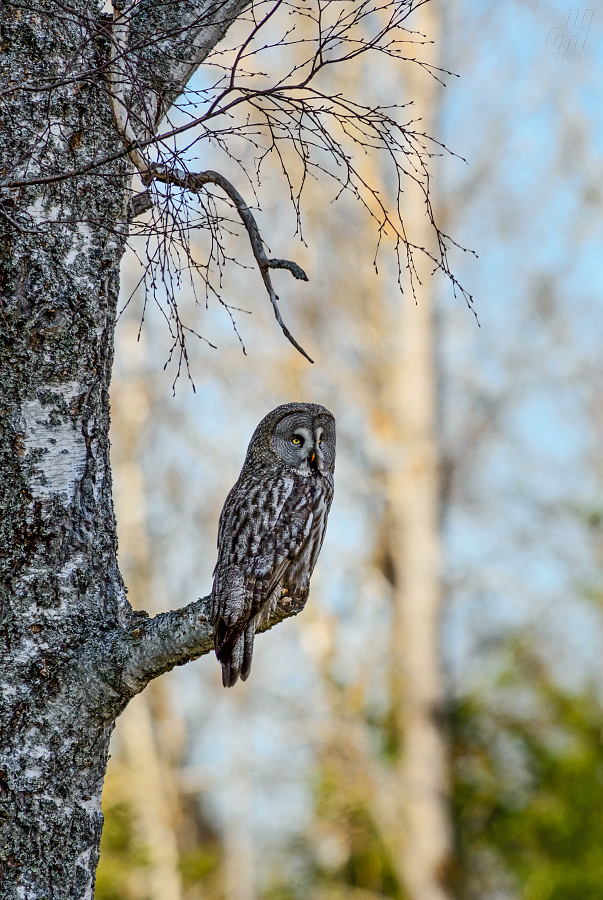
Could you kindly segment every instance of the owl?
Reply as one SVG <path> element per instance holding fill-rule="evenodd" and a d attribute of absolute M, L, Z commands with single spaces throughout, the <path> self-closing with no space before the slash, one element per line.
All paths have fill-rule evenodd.
<path fill-rule="evenodd" d="M 222 667 L 222 679 L 225 687 L 232 687 L 239 677 L 244 681 L 250 674 L 255 631 L 260 623 L 267 620 L 278 604 L 292 612 L 300 612 L 308 598 L 310 580 L 324 537 L 333 494 L 336 433 L 334 416 L 325 408 L 314 404 L 290 403 L 277 407 L 259 423 L 251 439 L 240 476 L 227 498 L 220 517 L 218 535 L 218 558 L 214 572 L 211 611 L 216 655 Z"/>

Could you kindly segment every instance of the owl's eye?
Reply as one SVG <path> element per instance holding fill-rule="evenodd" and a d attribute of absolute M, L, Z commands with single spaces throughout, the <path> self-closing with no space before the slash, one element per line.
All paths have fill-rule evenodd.
<path fill-rule="evenodd" d="M 323 441 L 323 437 L 321 434 L 318 439 L 318 445 L 321 445 Z"/>
<path fill-rule="evenodd" d="M 296 445 L 298 445 L 302 444 L 302 438 L 296 435 L 292 437 L 292 443 Z"/>

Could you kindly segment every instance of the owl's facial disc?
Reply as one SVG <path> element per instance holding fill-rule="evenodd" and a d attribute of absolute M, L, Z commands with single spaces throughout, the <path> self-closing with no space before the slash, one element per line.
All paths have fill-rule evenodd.
<path fill-rule="evenodd" d="M 272 437 L 272 446 L 277 457 L 283 462 L 301 474 L 307 476 L 318 472 L 324 474 L 331 469 L 334 459 L 334 425 L 324 416 L 313 417 L 301 411 L 287 414 L 276 424 Z"/>
<path fill-rule="evenodd" d="M 302 413 L 293 413 L 284 417 L 275 427 L 272 439 L 272 446 L 278 458 L 287 465 L 297 470 L 300 474 L 309 475 L 312 470 L 312 456 L 316 457 L 314 438 L 308 416 Z"/>

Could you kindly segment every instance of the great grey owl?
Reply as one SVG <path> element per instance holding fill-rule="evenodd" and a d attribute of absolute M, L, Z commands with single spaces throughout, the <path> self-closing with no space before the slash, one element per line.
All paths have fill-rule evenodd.
<path fill-rule="evenodd" d="M 327 519 L 332 500 L 336 434 L 334 416 L 325 408 L 315 404 L 290 403 L 277 407 L 260 422 L 251 439 L 240 476 L 227 498 L 220 517 L 218 536 L 218 558 L 214 573 L 212 597 L 212 618 L 216 656 L 221 664 L 224 687 L 233 687 L 239 676 L 245 681 L 250 673 L 255 631 L 262 619 L 268 617 L 278 604 L 290 610 L 301 611 L 307 601 L 310 580 L 325 534 Z"/>

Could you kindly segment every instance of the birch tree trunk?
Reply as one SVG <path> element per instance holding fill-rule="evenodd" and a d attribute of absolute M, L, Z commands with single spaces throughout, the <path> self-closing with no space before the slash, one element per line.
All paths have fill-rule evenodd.
<path fill-rule="evenodd" d="M 124 702 L 119 671 L 99 652 L 102 640 L 128 625 L 129 607 L 117 566 L 108 441 L 109 415 L 108 398 L 120 261 L 125 235 L 127 183 L 123 161 L 110 165 L 111 178 L 26 186 L 3 198 L 0 253 L 2 329 L 0 347 L 2 489 L 1 516 L 2 597 L 0 678 L 2 683 L 0 793 L 0 894 L 1 898 L 92 897 L 102 822 L 100 800 L 109 740 L 115 715 Z M 19 104 L 3 100 L 0 134 L 3 176 L 17 167 L 25 181 L 36 175 L 49 155 L 60 172 L 91 160 L 99 124 L 110 124 L 110 109 L 95 86 L 73 86 L 50 96 L 30 93 L 19 97 Z M 79 41 L 74 28 L 28 11 L 3 7 L 3 84 L 60 74 Z M 41 231 L 40 222 L 60 219 L 68 223 Z M 109 229 L 88 222 L 92 219 L 109 223 Z M 121 149 L 116 138 L 109 152 Z"/>
<path fill-rule="evenodd" d="M 407 282 L 400 312 L 399 342 L 391 372 L 391 407 L 396 428 L 390 473 L 389 502 L 392 532 L 391 543 L 394 568 L 395 650 L 394 693 L 397 697 L 401 752 L 398 775 L 405 823 L 401 857 L 405 885 L 412 900 L 445 900 L 449 896 L 443 885 L 444 870 L 452 848 L 447 806 L 448 789 L 445 739 L 438 718 L 443 702 L 440 623 L 442 596 L 440 577 L 440 484 L 437 437 L 437 387 L 434 328 L 432 263 L 425 255 L 415 253 L 414 295 Z M 439 83 L 418 67 L 412 67 L 407 74 L 408 94 L 413 100 L 414 117 L 421 117 L 420 131 L 432 135 L 438 105 Z M 405 192 L 404 206 L 411 242 L 436 254 L 433 232 L 423 193 L 412 183 Z M 418 50 L 417 57 L 432 65 L 438 65 L 440 15 L 437 4 L 431 2 L 419 8 L 415 26 L 430 41 Z"/>

